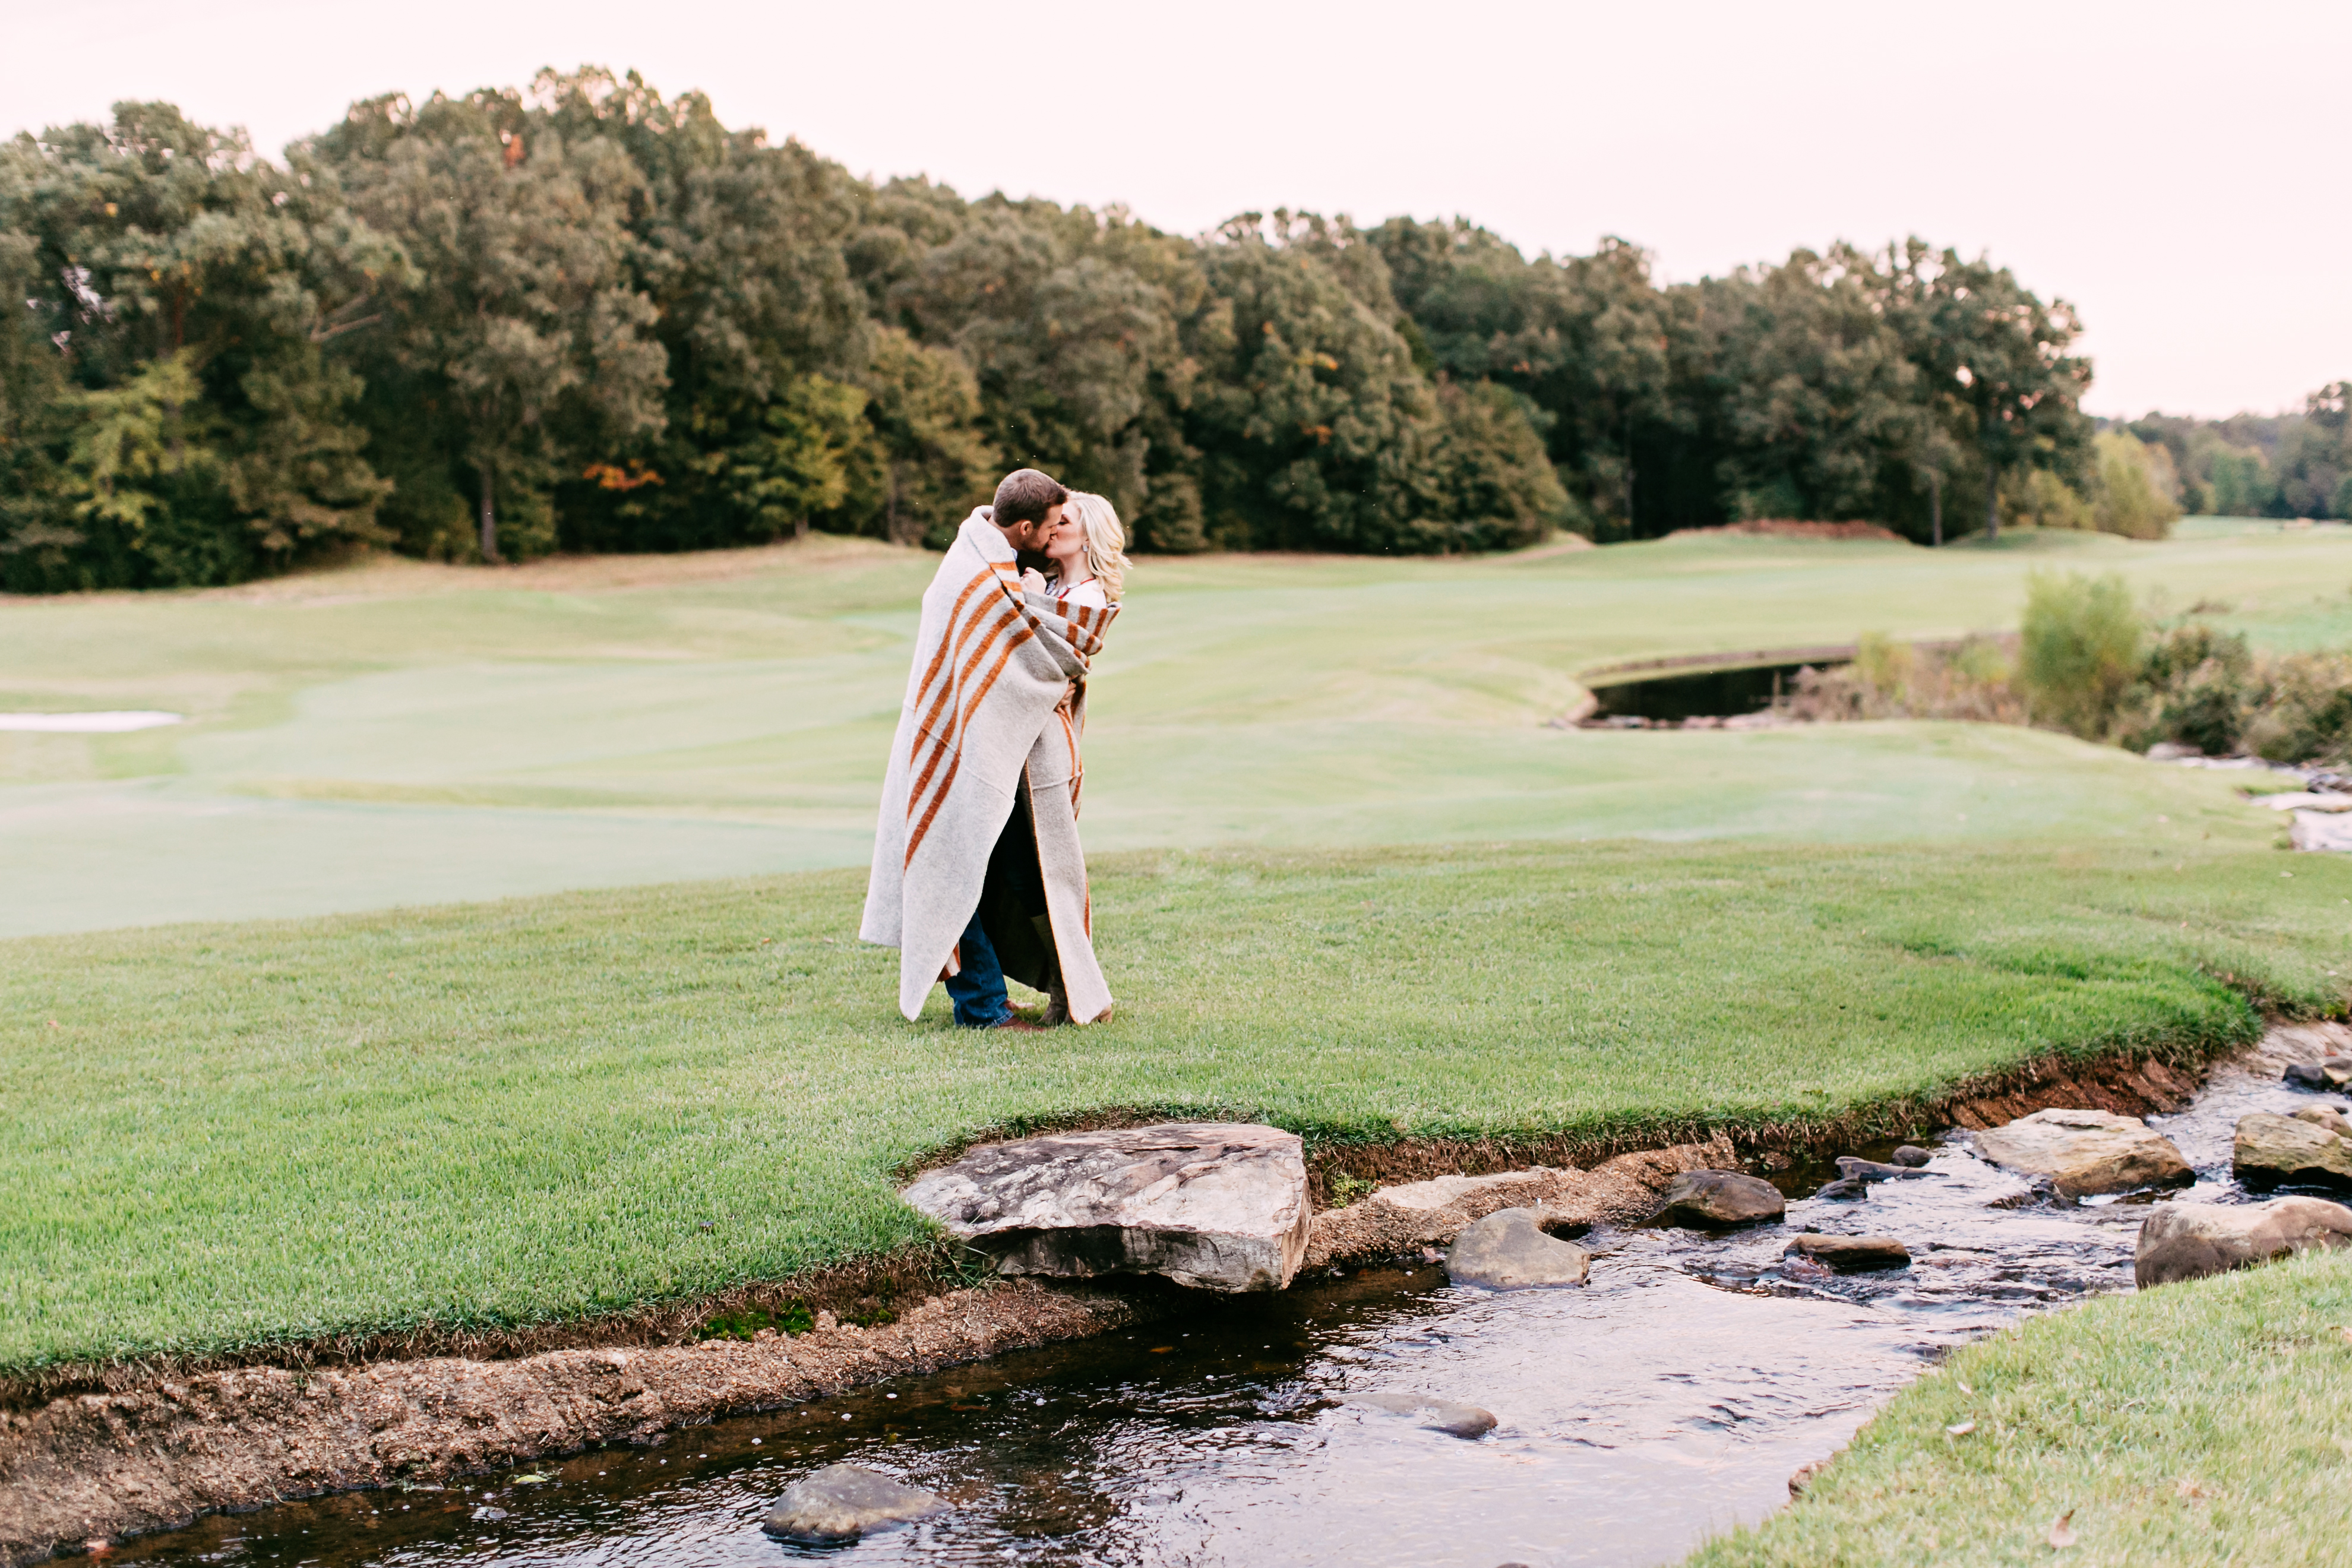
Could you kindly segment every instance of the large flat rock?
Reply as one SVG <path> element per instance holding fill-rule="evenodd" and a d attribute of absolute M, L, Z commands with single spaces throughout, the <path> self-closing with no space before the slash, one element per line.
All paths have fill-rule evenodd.
<path fill-rule="evenodd" d="M 2193 1172 L 2172 1142 L 2137 1119 L 2100 1110 L 2049 1109 L 1976 1134 L 1976 1152 L 1993 1164 L 2025 1174 L 2048 1176 L 2063 1194 L 2075 1197 L 2193 1181 Z"/>
<path fill-rule="evenodd" d="M 1171 1123 L 1140 1128 L 1055 1134 L 976 1147 L 951 1163 L 927 1173 L 904 1190 L 905 1200 L 959 1237 L 996 1256 L 1003 1274 L 1080 1278 L 1122 1273 L 1157 1273 L 1192 1287 L 1231 1293 L 1286 1288 L 1305 1255 L 1311 1218 L 1302 1147 L 1297 1136 L 1259 1124 Z"/>

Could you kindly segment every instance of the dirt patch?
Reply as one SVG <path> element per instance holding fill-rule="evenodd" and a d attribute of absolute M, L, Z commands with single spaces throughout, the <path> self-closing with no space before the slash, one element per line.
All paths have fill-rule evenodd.
<path fill-rule="evenodd" d="M 1864 521 L 1812 521 L 1794 520 L 1756 520 L 1713 527 L 1675 530 L 1667 536 L 1673 538 L 1737 535 L 1823 540 L 1874 540 L 1903 543 L 1910 542 L 1905 537 L 1883 526 Z"/>

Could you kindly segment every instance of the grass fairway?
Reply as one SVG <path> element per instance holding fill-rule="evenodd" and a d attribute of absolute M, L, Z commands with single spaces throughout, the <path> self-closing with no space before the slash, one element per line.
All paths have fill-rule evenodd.
<path fill-rule="evenodd" d="M 466 569 L 392 561 L 217 593 L 0 600 L 0 708 L 159 707 L 190 714 L 189 725 L 122 736 L 0 735 L 0 936 L 190 920 L 279 916 L 861 863 L 920 592 L 937 559 L 858 541 L 821 540 L 771 550 Z M 1542 726 L 1580 697 L 1579 676 L 1624 659 L 1840 642 L 1869 628 L 1920 637 L 2012 627 L 2034 567 L 2116 571 L 2179 610 L 2197 604 L 2269 647 L 2352 641 L 2352 531 L 2231 527 L 2166 543 L 2026 532 L 1991 548 L 1716 537 L 1469 560 L 1216 557 L 1145 562 L 1099 671 L 1091 713 L 1088 843 L 1097 850 L 1238 843 L 1286 847 L 1634 837 L 1852 842 L 2105 835 L 2228 800 L 2227 780 L 2171 775 L 2044 735 L 1849 725 L 1802 735 L 1563 733 Z"/>
<path fill-rule="evenodd" d="M 954 1031 L 939 1003 L 914 1026 L 889 1011 L 893 955 L 852 942 L 857 872 L 590 893 L 425 911 L 28 939 L 0 947 L 0 1367 L 345 1331 L 539 1320 L 701 1293 L 912 1240 L 922 1232 L 887 1179 L 898 1163 L 973 1130 L 1121 1105 L 1264 1116 L 1318 1136 L 1619 1131 L 1834 1114 L 2041 1055 L 2130 1043 L 2198 1050 L 2252 1035 L 2247 993 L 2294 1010 L 2340 1005 L 2352 865 L 2177 827 L 2168 841 L 1851 847 L 1521 844 L 1430 851 L 1134 853 L 1099 866 L 1095 900 L 1119 1020 L 1039 1037 Z"/>
<path fill-rule="evenodd" d="M 2295 1564 L 2345 1562 L 2352 1501 L 2344 1486 L 2344 1411 L 2352 1401 L 2352 1258 L 2325 1253 L 2188 1285 L 2094 1300 L 2074 1310 L 2037 1318 L 1955 1354 L 1943 1369 L 1901 1394 L 1790 1509 L 1695 1552 L 1686 1568 L 1804 1568 L 1887 1563 L 2029 1564 Z M 2074 1545 L 2053 1552 L 2051 1528 L 2067 1513 Z"/>

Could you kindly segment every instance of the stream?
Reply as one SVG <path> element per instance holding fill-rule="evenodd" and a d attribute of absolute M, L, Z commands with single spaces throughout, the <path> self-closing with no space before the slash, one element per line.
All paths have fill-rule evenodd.
<path fill-rule="evenodd" d="M 1965 1131 L 1937 1141 L 1925 1176 L 1874 1184 L 1864 1201 L 1792 1200 L 1785 1224 L 1717 1236 L 1672 1229 L 1596 1229 L 1580 1239 L 1596 1253 L 1588 1287 L 1497 1293 L 1450 1287 L 1439 1267 L 1315 1272 L 1279 1295 L 1218 1299 L 1154 1325 L 861 1389 L 838 1398 L 684 1430 L 650 1447 L 609 1447 L 436 1489 L 351 1493 L 225 1517 L 124 1544 L 108 1562 L 316 1564 L 771 1565 L 824 1556 L 853 1568 L 904 1563 L 1632 1565 L 1673 1563 L 1707 1536 L 1785 1504 L 1790 1473 L 1843 1446 L 1874 1410 L 1953 1346 L 2093 1293 L 2130 1289 L 2133 1243 L 2150 1194 L 2055 1205 L 1972 1155 Z M 953 1511 L 836 1550 L 791 1547 L 762 1535 L 760 1521 L 791 1480 L 841 1459 L 870 1465 L 946 1496 Z M 2181 1114 L 2150 1119 L 2197 1168 L 2196 1201 L 2243 1201 L 2229 1173 L 2231 1128 L 2244 1112 L 2334 1102 L 2282 1087 L 2273 1066 L 2222 1065 Z M 1790 1234 L 1801 1229 L 1899 1237 L 1914 1255 L 1907 1270 L 1840 1276 L 1780 1253 Z M 1468 1442 L 1339 1398 L 1381 1390 L 1429 1394 L 1485 1406 L 1500 1419 L 1492 1434 Z M 1792 1195 L 1817 1191 L 1835 1169 L 1802 1168 L 1773 1177 Z"/>

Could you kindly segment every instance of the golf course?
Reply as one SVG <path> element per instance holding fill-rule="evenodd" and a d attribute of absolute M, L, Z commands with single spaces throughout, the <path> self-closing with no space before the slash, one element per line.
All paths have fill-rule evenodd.
<path fill-rule="evenodd" d="M 2013 632 L 2034 572 L 2116 573 L 2155 615 L 2191 615 L 2274 652 L 2352 644 L 2352 531 L 2210 519 L 2160 542 L 2027 530 L 1962 547 L 1717 534 L 1469 558 L 1143 557 L 1091 682 L 1084 814 L 1097 942 L 1119 1008 L 1113 1022 L 1041 1037 L 953 1030 L 940 996 L 910 1026 L 892 1007 L 896 955 L 855 942 L 872 818 L 931 554 L 844 538 L 689 556 L 554 559 L 509 570 L 377 559 L 233 589 L 0 599 L 0 711 L 163 710 L 186 721 L 121 734 L 0 732 L 0 1361 L 5 1373 L 377 1334 L 493 1331 L 695 1298 L 928 1244 L 934 1230 L 895 1196 L 894 1172 L 977 1134 L 1138 1110 L 1267 1121 L 1330 1144 L 1491 1135 L 1633 1146 L 1715 1130 L 1875 1125 L 1884 1110 L 2048 1058 L 2091 1063 L 2124 1051 L 2197 1063 L 2256 1037 L 2265 1016 L 2339 1016 L 2352 982 L 2352 864 L 2284 850 L 2277 815 L 2246 801 L 2247 773 L 2172 766 L 2041 729 L 1908 721 L 1651 733 L 1564 727 L 1598 674 L 1633 661 Z M 1900 1500 L 1937 1464 L 1958 1370 L 1903 1395 L 1857 1451 L 1870 1465 L 1708 1561 L 1881 1561 L 1877 1542 L 1918 1555 L 1952 1519 Z M 2221 1363 L 2272 1294 L 2307 1283 L 2345 1300 L 2352 1270 L 2316 1261 L 2058 1316 L 1957 1358 L 2056 1357 L 2141 1310 L 2221 1316 L 2166 1331 Z M 2106 1409 L 2118 1380 L 2162 1372 L 2109 1352 L 2074 1443 L 2165 1441 Z M 2041 1506 L 2032 1462 L 1937 1493 L 1939 1510 Z"/>

